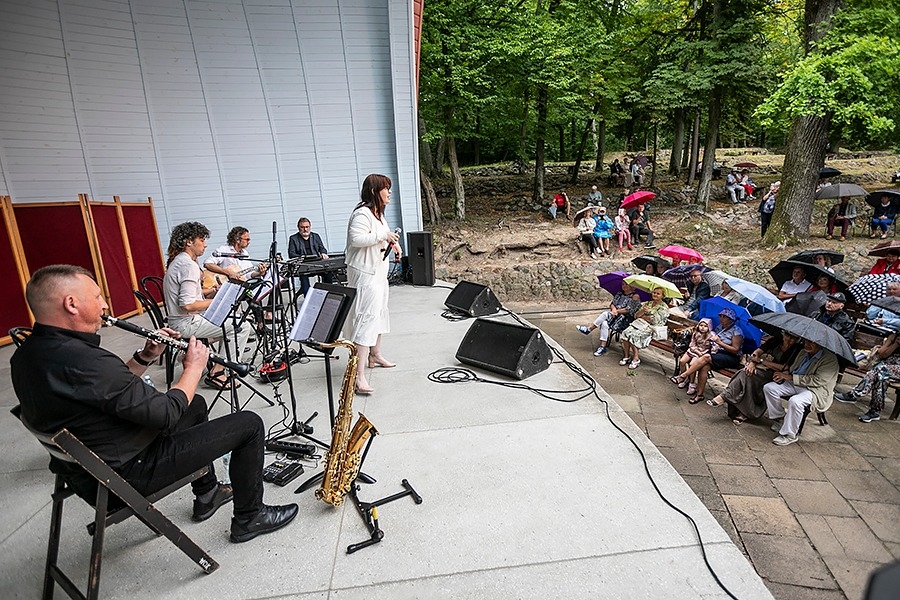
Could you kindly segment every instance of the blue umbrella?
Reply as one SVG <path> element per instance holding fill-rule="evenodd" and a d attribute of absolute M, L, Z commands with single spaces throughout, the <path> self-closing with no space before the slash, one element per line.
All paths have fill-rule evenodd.
<path fill-rule="evenodd" d="M 599 286 L 614 296 L 621 291 L 622 280 L 632 274 L 620 271 L 614 271 L 609 273 L 598 275 Z M 634 288 L 639 297 L 642 302 L 650 300 L 652 296 L 647 292 Z"/>
<path fill-rule="evenodd" d="M 729 278 L 725 280 L 732 289 L 748 299 L 749 302 L 754 303 L 771 312 L 785 312 L 785 308 L 784 303 L 780 300 L 769 290 L 758 284 L 738 278 Z"/>
<path fill-rule="evenodd" d="M 714 328 L 719 326 L 719 314 L 723 309 L 728 308 L 734 311 L 737 316 L 737 323 L 744 336 L 743 352 L 749 353 L 756 349 L 760 344 L 762 333 L 760 329 L 754 325 L 750 324 L 751 315 L 746 309 L 735 304 L 718 296 L 701 301 L 699 310 L 700 318 L 709 318 L 713 323 Z"/>

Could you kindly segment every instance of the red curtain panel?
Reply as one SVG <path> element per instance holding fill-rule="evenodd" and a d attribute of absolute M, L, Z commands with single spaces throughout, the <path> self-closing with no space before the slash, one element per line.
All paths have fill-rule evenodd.
<path fill-rule="evenodd" d="M 102 263 L 105 273 L 111 306 L 110 311 L 112 315 L 121 315 L 136 311 L 135 298 L 133 294 L 134 287 L 131 280 L 126 253 L 125 242 L 120 228 L 116 206 L 112 204 L 91 203 L 91 213 L 99 246 Z"/>

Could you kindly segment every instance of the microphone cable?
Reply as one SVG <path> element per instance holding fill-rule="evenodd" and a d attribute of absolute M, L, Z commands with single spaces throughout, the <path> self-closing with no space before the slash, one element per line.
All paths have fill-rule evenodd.
<path fill-rule="evenodd" d="M 458 367 L 440 368 L 428 374 L 428 380 L 437 383 L 465 383 L 469 382 L 493 384 L 513 389 L 527 390 L 540 396 L 559 402 L 575 402 L 590 396 L 594 397 L 603 404 L 606 417 L 610 424 L 630 442 L 637 452 L 641 460 L 646 476 L 662 502 L 686 519 L 691 526 L 697 539 L 704 564 L 718 586 L 733 600 L 738 600 L 736 595 L 730 591 L 720 579 L 710 562 L 701 532 L 694 518 L 684 510 L 674 504 L 664 493 L 659 486 L 650 469 L 646 454 L 636 440 L 612 418 L 609 402 L 599 395 L 597 388 L 597 384 L 593 377 L 574 361 L 568 360 L 556 346 L 548 343 L 548 347 L 556 358 L 553 362 L 560 362 L 585 383 L 585 388 L 568 391 L 538 389 L 525 384 L 501 381 L 482 378 L 469 369 Z M 518 314 L 504 307 L 503 311 L 520 324 L 530 327 Z M 573 398 L 558 397 L 554 394 L 582 394 Z"/>

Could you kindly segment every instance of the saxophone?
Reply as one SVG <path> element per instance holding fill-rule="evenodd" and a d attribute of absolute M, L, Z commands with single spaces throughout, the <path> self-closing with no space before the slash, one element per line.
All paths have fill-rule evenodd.
<path fill-rule="evenodd" d="M 378 433 L 375 428 L 361 412 L 351 431 L 352 411 L 352 403 L 355 386 L 358 358 L 355 344 L 346 340 L 339 340 L 329 344 L 320 344 L 321 348 L 346 347 L 349 353 L 348 361 L 341 388 L 338 411 L 333 428 L 331 445 L 327 453 L 322 485 L 315 493 L 316 497 L 333 506 L 340 506 L 358 474 L 361 464 L 361 453 L 368 439 Z"/>

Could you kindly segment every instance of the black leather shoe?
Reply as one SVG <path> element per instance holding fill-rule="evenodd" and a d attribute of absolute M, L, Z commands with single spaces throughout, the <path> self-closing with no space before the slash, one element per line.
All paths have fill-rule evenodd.
<path fill-rule="evenodd" d="M 258 514 L 252 519 L 240 521 L 232 517 L 230 541 L 236 543 L 240 543 L 248 541 L 260 535 L 276 531 L 291 522 L 298 513 L 298 505 L 293 503 L 281 506 L 272 506 L 264 505 Z"/>
<path fill-rule="evenodd" d="M 203 521 L 212 517 L 219 508 L 233 499 L 233 493 L 231 484 L 219 483 L 212 498 L 209 502 L 204 503 L 194 499 L 192 520 L 196 521 Z"/>

